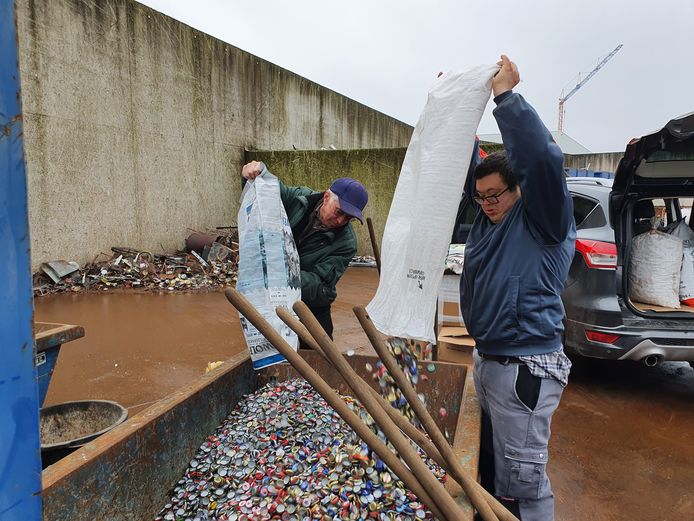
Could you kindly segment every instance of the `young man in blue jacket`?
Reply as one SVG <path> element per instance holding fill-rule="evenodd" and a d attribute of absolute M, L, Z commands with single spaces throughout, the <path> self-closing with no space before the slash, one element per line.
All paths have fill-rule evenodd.
<path fill-rule="evenodd" d="M 482 444 L 480 462 L 483 484 L 524 521 L 554 520 L 554 499 L 546 473 L 551 417 L 558 405 L 571 365 L 561 346 L 563 308 L 560 298 L 575 249 L 575 228 L 572 201 L 564 178 L 562 153 L 532 107 L 518 94 L 511 90 L 521 81 L 515 65 L 504 54 L 500 61 L 501 69 L 491 82 L 496 106 L 494 112 L 503 140 L 505 152 L 490 154 L 477 165 L 466 186 L 466 196 L 480 206 L 466 243 L 464 270 L 461 280 L 461 309 L 469 333 L 475 339 L 474 380 L 483 412 Z"/>

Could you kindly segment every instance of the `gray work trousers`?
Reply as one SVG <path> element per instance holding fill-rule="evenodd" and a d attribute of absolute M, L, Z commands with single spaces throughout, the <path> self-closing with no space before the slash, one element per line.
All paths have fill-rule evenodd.
<path fill-rule="evenodd" d="M 521 521 L 554 521 L 554 498 L 546 471 L 551 418 L 559 403 L 563 388 L 559 382 L 550 378 L 539 378 L 537 388 L 536 403 L 532 409 L 522 401 L 517 392 L 516 382 L 519 377 L 519 367 L 525 364 L 513 363 L 504 364 L 497 361 L 482 359 L 475 349 L 474 356 L 474 381 L 482 410 L 488 417 L 491 423 L 491 435 L 488 439 L 493 443 L 493 447 L 485 447 L 485 436 L 483 436 L 481 450 L 493 451 L 494 491 L 489 491 L 500 498 L 516 500 Z"/>

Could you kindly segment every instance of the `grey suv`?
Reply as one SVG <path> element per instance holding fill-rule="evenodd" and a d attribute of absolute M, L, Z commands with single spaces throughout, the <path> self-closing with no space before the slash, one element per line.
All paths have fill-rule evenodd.
<path fill-rule="evenodd" d="M 628 294 L 627 268 L 629 263 L 619 258 L 615 232 L 609 221 L 608 211 L 613 182 L 607 179 L 569 178 L 567 183 L 573 199 L 577 231 L 576 252 L 562 296 L 565 308 L 565 346 L 567 351 L 590 357 L 633 360 L 642 360 L 651 367 L 664 360 L 681 360 L 694 361 L 694 315 L 681 311 L 655 311 L 624 297 Z M 634 201 L 630 218 L 633 235 L 647 231 L 652 217 L 656 216 L 656 206 L 651 198 Z M 663 214 L 658 217 L 666 224 L 682 219 L 679 197 L 668 197 L 658 201 Z"/>
<path fill-rule="evenodd" d="M 573 198 L 577 231 L 576 252 L 562 298 L 565 306 L 565 344 L 567 351 L 590 357 L 642 361 L 651 367 L 662 361 L 694 361 L 694 309 L 684 306 L 679 310 L 641 304 L 630 300 L 628 270 L 633 237 L 650 229 L 652 219 L 656 214 L 665 226 L 683 219 L 681 200 L 694 197 L 694 113 L 671 121 L 661 130 L 633 141 L 628 145 L 612 182 L 604 179 L 570 178 L 567 183 Z"/>
<path fill-rule="evenodd" d="M 694 309 L 683 306 L 681 310 L 659 308 L 634 302 L 629 298 L 628 268 L 633 236 L 650 230 L 652 218 L 656 216 L 667 225 L 683 219 L 681 200 L 694 197 L 694 113 L 671 121 L 661 130 L 633 141 L 628 145 L 613 180 L 596 178 L 567 178 L 567 185 L 572 195 L 577 232 L 576 251 L 562 297 L 565 308 L 565 347 L 568 352 L 596 358 L 642 361 L 651 367 L 663 361 L 688 361 L 694 366 Z M 464 242 L 474 217 L 472 207 L 462 202 L 452 242 Z"/>

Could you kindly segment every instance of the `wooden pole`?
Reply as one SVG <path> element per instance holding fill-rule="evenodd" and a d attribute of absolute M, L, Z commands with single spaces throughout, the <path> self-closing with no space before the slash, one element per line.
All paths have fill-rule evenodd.
<path fill-rule="evenodd" d="M 489 520 L 518 521 L 516 517 L 478 483 L 467 475 L 452 449 L 431 416 L 391 354 L 382 338 L 371 321 L 364 307 L 356 306 L 353 310 L 377 353 L 388 370 L 390 375 L 403 394 L 441 454 L 447 463 L 446 467 L 455 480 L 459 483 L 485 521 Z"/>
<path fill-rule="evenodd" d="M 372 248 L 376 262 L 377 269 L 380 276 L 381 270 L 381 264 L 380 249 L 378 245 L 376 236 L 372 220 L 370 217 L 367 217 L 367 224 L 369 232 Z"/>
<path fill-rule="evenodd" d="M 443 511 L 445 518 L 450 521 L 459 521 L 464 515 L 460 508 L 452 497 L 426 465 L 407 439 L 385 413 L 376 400 L 359 385 L 354 383 L 360 379 L 354 370 L 344 358 L 317 320 L 304 303 L 300 301 L 294 304 L 293 308 L 311 334 L 320 345 L 335 367 L 350 386 L 359 400 L 369 413 L 421 484 L 425 487 L 439 508 Z"/>
<path fill-rule="evenodd" d="M 235 289 L 227 289 L 224 293 L 229 302 L 246 318 L 255 326 L 258 330 L 314 388 L 355 432 L 383 461 L 398 477 L 439 519 L 453 521 L 453 519 L 445 517 L 429 494 L 415 476 L 402 462 L 370 429 L 347 405 L 343 400 L 282 337 L 260 314 L 246 298 Z"/>
<path fill-rule="evenodd" d="M 427 435 L 413 425 L 400 413 L 393 407 L 374 389 L 360 377 L 356 380 L 358 385 L 362 385 L 373 396 L 378 400 L 382 408 L 399 428 L 415 443 L 424 450 L 431 459 L 445 469 L 447 466 L 445 461 L 436 447 Z M 297 334 L 303 343 L 320 354 L 326 361 L 332 365 L 332 363 L 312 336 L 303 324 L 297 320 L 287 308 L 278 307 L 276 311 L 281 320 Z"/>

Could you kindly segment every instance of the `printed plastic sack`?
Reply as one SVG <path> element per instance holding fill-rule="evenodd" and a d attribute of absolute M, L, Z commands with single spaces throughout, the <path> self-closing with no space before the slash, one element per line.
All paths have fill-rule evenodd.
<path fill-rule="evenodd" d="M 683 219 L 673 225 L 669 233 L 683 241 L 683 257 L 680 277 L 679 296 L 680 301 L 686 305 L 694 306 L 694 232 Z"/>
<path fill-rule="evenodd" d="M 459 275 L 463 273 L 465 244 L 451 244 L 445 261 L 445 268 L 452 271 L 456 274 Z"/>
<path fill-rule="evenodd" d="M 491 92 L 491 79 L 498 70 L 498 65 L 483 65 L 464 72 L 447 73 L 438 78 L 429 92 L 427 103 L 416 126 L 404 160 L 382 240 L 382 265 L 380 281 L 376 295 L 366 308 L 376 327 L 384 334 L 435 342 L 434 319 L 437 296 L 444 269 L 444 263 L 470 163 L 477 128 Z"/>
<path fill-rule="evenodd" d="M 239 262 L 237 288 L 259 311 L 262 315 L 285 339 L 294 349 L 298 349 L 298 337 L 277 316 L 275 310 L 276 306 L 284 306 L 291 310 L 294 303 L 301 299 L 301 281 L 299 257 L 287 216 L 281 200 L 279 180 L 262 165 L 262 172 L 255 180 L 247 182 L 241 197 L 241 204 L 238 216 L 239 248 Z M 255 370 L 286 360 L 242 314 L 240 320 Z"/>
<path fill-rule="evenodd" d="M 671 308 L 680 308 L 679 294 L 680 276 L 683 254 L 683 246 L 681 240 L 668 234 L 652 230 L 637 236 L 633 238 L 629 270 L 630 296 L 632 301 L 651 304 Z"/>

